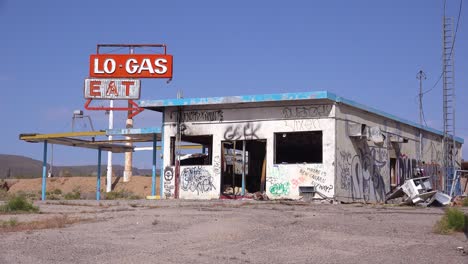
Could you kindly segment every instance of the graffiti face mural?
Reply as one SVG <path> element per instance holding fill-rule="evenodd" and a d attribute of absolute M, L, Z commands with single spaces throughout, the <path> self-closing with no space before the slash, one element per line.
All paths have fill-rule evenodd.
<path fill-rule="evenodd" d="M 341 189 L 346 190 L 349 196 L 353 201 L 358 200 L 370 201 L 373 197 L 376 201 L 380 202 L 384 201 L 386 192 L 385 183 L 383 179 L 383 175 L 388 175 L 388 167 L 387 163 L 388 157 L 388 151 L 384 148 L 367 148 L 369 149 L 358 148 L 358 154 L 353 156 L 350 152 L 342 151 L 338 154 L 340 155 L 338 165 L 340 179 L 339 181 Z"/>

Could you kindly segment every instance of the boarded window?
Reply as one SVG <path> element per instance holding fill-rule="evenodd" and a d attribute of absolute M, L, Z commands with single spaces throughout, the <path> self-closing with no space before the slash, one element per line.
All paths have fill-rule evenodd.
<path fill-rule="evenodd" d="M 305 132 L 297 132 L 279 133 L 275 133 L 275 164 L 314 163 L 322 163 L 323 150 L 322 143 L 322 131 L 309 131 Z"/>
<path fill-rule="evenodd" d="M 190 165 L 212 165 L 212 135 L 203 135 L 201 136 L 182 136 L 180 142 L 176 142 L 175 137 L 171 137 L 171 165 L 175 165 L 176 154 L 178 154 L 181 166 Z"/>

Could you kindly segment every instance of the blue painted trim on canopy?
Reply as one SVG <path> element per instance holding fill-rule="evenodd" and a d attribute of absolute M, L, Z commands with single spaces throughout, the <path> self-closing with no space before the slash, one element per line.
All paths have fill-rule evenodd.
<path fill-rule="evenodd" d="M 157 108 L 156 111 L 163 111 L 164 107 L 182 106 L 205 105 L 230 104 L 239 103 L 254 103 L 280 101 L 311 100 L 309 99 L 327 99 L 339 103 L 343 103 L 362 110 L 378 115 L 421 129 L 433 133 L 443 136 L 443 132 L 426 126 L 422 126 L 415 122 L 400 118 L 396 116 L 356 102 L 336 95 L 336 94 L 326 91 L 317 91 L 315 92 L 287 93 L 281 94 L 246 95 L 242 96 L 217 97 L 199 98 L 166 99 L 162 100 L 142 100 L 138 101 L 138 105 L 143 108 Z M 455 136 L 455 140 L 462 144 L 464 143 L 464 139 Z"/>
<path fill-rule="evenodd" d="M 145 128 L 139 128 L 119 129 L 107 129 L 106 132 L 107 135 L 132 135 L 151 134 L 157 134 L 161 133 L 161 128 L 159 127 L 149 127 Z"/>
<path fill-rule="evenodd" d="M 227 104 L 232 103 L 243 103 L 262 102 L 283 101 L 302 100 L 313 99 L 327 99 L 327 91 L 318 91 L 316 92 L 288 93 L 278 94 L 249 95 L 239 96 L 218 97 L 198 98 L 165 99 L 163 100 L 142 100 L 138 101 L 138 105 L 143 108 L 148 107 L 163 107 L 178 106 L 201 105 Z"/>
<path fill-rule="evenodd" d="M 422 126 L 415 122 L 401 118 L 396 116 L 368 106 L 362 104 L 336 95 L 332 93 L 328 93 L 329 99 L 338 103 L 343 103 L 362 110 L 394 120 L 423 130 L 443 136 L 443 132 L 426 126 Z M 464 143 L 464 139 L 459 137 L 455 137 L 456 141 L 462 144 Z"/>

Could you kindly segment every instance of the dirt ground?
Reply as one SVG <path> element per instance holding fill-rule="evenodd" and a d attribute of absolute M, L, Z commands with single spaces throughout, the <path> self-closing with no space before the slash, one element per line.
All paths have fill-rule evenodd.
<path fill-rule="evenodd" d="M 64 194 L 72 192 L 75 190 L 79 190 L 83 195 L 89 194 L 91 200 L 95 197 L 97 177 L 58 177 L 56 178 L 47 178 L 46 188 L 50 192 L 56 189 L 60 189 Z M 133 176 L 130 182 L 124 183 L 122 177 L 113 177 L 112 181 L 113 189 L 117 191 L 124 190 L 131 192 L 141 197 L 145 197 L 151 194 L 151 177 L 139 176 Z M 31 179 L 7 180 L 10 187 L 9 193 L 16 193 L 20 191 L 25 192 L 40 193 L 43 179 L 39 178 Z M 106 176 L 101 176 L 101 191 L 106 190 Z M 157 178 L 156 185 L 156 190 L 159 190 L 159 178 Z"/>
<path fill-rule="evenodd" d="M 427 208 L 361 205 L 324 204 L 284 201 L 244 201 L 222 200 L 202 201 L 156 200 L 140 200 L 136 201 L 53 201 L 35 202 L 40 206 L 41 214 L 0 215 L 0 220 L 5 221 L 14 217 L 20 222 L 37 221 L 51 221 L 52 217 L 63 216 L 82 220 L 67 227 L 28 231 L 10 232 L 0 231 L 0 263 L 442 263 L 468 263 L 468 256 L 456 249 L 461 246 L 468 252 L 468 240 L 464 234 L 438 235 L 433 233 L 432 227 L 444 212 L 439 208 Z"/>

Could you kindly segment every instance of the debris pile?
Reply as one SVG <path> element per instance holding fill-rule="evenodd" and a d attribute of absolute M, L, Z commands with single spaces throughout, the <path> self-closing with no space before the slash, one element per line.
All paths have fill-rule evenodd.
<path fill-rule="evenodd" d="M 394 191 L 387 195 L 386 202 L 393 199 L 402 198 L 400 205 L 412 205 L 437 206 L 445 206 L 450 204 L 451 197 L 443 193 L 433 189 L 428 177 L 420 177 L 406 180 L 403 185 L 397 187 Z"/>

